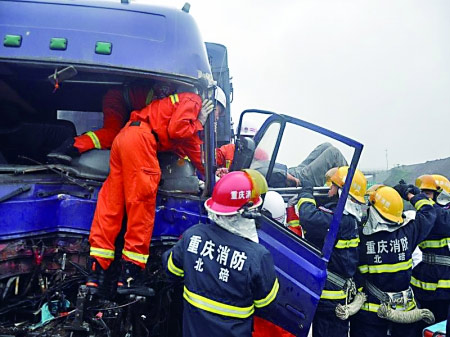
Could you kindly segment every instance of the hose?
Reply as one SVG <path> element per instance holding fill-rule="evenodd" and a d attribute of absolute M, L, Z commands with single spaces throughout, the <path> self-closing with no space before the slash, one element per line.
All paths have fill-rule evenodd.
<path fill-rule="evenodd" d="M 367 295 L 365 294 L 366 293 L 358 292 L 351 303 L 343 305 L 339 304 L 336 306 L 335 313 L 338 318 L 342 320 L 346 320 L 351 316 L 357 313 L 360 309 L 367 299 Z"/>
<path fill-rule="evenodd" d="M 423 320 L 428 324 L 432 324 L 435 322 L 435 318 L 433 314 L 430 310 L 426 309 L 422 309 L 416 308 L 412 310 L 408 311 L 403 311 L 392 309 L 388 304 L 384 303 L 380 305 L 380 306 L 377 312 L 378 317 L 392 321 L 392 322 L 405 324 L 417 322 Z"/>

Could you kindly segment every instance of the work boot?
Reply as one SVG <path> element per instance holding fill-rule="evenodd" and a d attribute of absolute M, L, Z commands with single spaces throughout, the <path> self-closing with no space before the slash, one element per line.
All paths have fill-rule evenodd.
<path fill-rule="evenodd" d="M 122 259 L 121 272 L 118 282 L 118 288 L 129 288 L 138 287 L 143 284 L 143 275 L 144 269 L 137 265 L 131 262 Z"/>
<path fill-rule="evenodd" d="M 105 281 L 105 276 L 106 272 L 97 261 L 95 258 L 91 258 L 89 262 L 89 275 L 88 273 L 86 285 L 88 289 L 89 293 L 94 295 L 101 294 L 102 292 Z"/>
<path fill-rule="evenodd" d="M 59 147 L 55 149 L 47 155 L 47 158 L 50 163 L 70 165 L 74 157 L 80 156 L 78 149 L 74 147 L 74 138 L 71 137 L 65 140 Z"/>

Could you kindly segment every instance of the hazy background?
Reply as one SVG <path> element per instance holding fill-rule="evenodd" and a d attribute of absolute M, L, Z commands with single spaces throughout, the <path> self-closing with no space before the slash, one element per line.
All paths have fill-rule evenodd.
<path fill-rule="evenodd" d="M 363 169 L 387 169 L 399 164 L 412 164 L 450 156 L 450 0 L 348 0 L 244 1 L 190 0 L 191 11 L 206 41 L 224 44 L 228 48 L 230 73 L 233 78 L 234 100 L 231 106 L 235 123 L 240 112 L 247 108 L 259 108 L 292 115 L 338 132 L 364 143 L 364 148 L 359 167 Z M 181 8 L 185 2 L 172 0 L 159 1 L 139 0 Z"/>

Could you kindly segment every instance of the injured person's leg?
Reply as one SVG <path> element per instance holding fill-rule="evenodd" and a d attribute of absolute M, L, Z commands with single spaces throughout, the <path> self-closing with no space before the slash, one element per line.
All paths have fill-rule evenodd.
<path fill-rule="evenodd" d="M 329 143 L 323 143 L 316 147 L 301 164 L 295 167 L 289 168 L 288 172 L 296 178 L 300 180 L 300 186 L 302 180 L 308 180 L 316 186 L 320 187 L 325 185 L 325 173 L 330 169 L 334 167 L 344 166 L 348 165 L 346 160 L 339 149 L 338 149 Z"/>

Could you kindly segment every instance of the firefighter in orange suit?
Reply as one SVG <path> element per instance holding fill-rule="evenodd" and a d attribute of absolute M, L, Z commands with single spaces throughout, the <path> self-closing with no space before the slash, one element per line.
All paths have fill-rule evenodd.
<path fill-rule="evenodd" d="M 205 99 L 202 104 L 201 97 L 189 92 L 171 95 L 166 98 L 154 101 L 143 109 L 132 112 L 130 120 L 116 137 L 112 145 L 110 160 L 110 173 L 100 191 L 89 240 L 91 245 L 90 254 L 92 258 L 87 285 L 93 293 L 103 284 L 105 271 L 114 259 L 115 241 L 121 229 L 125 206 L 128 218 L 124 247 L 122 253 L 122 270 L 118 285 L 120 287 L 135 287 L 148 258 L 155 213 L 156 194 L 161 174 L 157 157 L 157 151 L 169 151 L 188 156 L 198 169 L 203 171 L 200 156 L 200 147 L 201 141 L 198 136 L 198 131 L 202 130 L 208 115 L 214 108 L 213 101 Z"/>
<path fill-rule="evenodd" d="M 141 110 L 154 99 L 163 98 L 169 95 L 173 90 L 170 84 L 157 83 L 151 87 L 143 85 L 128 86 L 121 88 L 117 87 L 109 89 L 103 98 L 102 104 L 103 116 L 103 127 L 95 131 L 89 131 L 75 138 L 71 137 L 65 140 L 62 144 L 47 155 L 49 161 L 60 162 L 66 164 L 70 164 L 72 159 L 87 151 L 94 149 L 110 149 L 114 139 L 129 119 L 131 111 L 136 110 Z"/>

